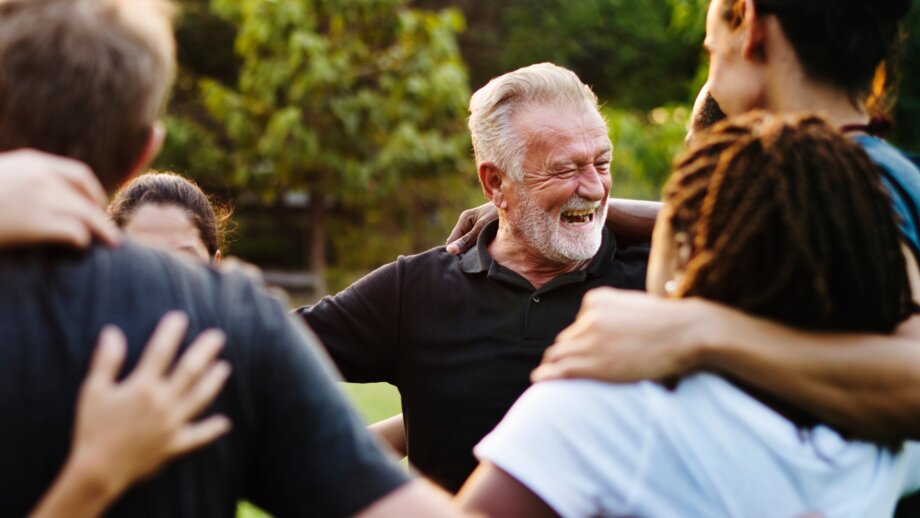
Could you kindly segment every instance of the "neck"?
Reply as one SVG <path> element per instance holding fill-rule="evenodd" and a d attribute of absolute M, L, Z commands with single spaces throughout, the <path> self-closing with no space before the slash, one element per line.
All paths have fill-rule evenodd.
<path fill-rule="evenodd" d="M 832 86 L 818 83 L 806 77 L 803 70 L 796 66 L 788 68 L 773 76 L 779 78 L 768 89 L 765 107 L 770 111 L 778 113 L 807 112 L 817 113 L 827 119 L 831 125 L 838 128 L 849 125 L 863 125 L 868 123 L 870 119 L 866 107 L 853 101 L 848 93 Z"/>
<path fill-rule="evenodd" d="M 591 260 L 557 263 L 550 261 L 541 253 L 532 247 L 501 218 L 499 223 L 499 227 L 496 237 L 489 245 L 488 249 L 490 254 L 495 261 L 526 279 L 537 290 L 556 277 L 563 274 L 584 269 L 590 264 Z"/>

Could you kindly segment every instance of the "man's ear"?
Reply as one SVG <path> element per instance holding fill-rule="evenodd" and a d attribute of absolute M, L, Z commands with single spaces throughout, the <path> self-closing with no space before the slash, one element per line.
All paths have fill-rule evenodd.
<path fill-rule="evenodd" d="M 501 210 L 507 208 L 503 190 L 505 178 L 504 172 L 495 164 L 491 162 L 484 162 L 479 165 L 478 171 L 480 181 L 485 197 Z"/>
<path fill-rule="evenodd" d="M 148 139 L 137 160 L 133 168 L 129 173 L 128 178 L 132 178 L 140 173 L 144 169 L 154 160 L 161 150 L 165 141 L 166 131 L 165 125 L 160 121 L 156 121 L 150 128 Z"/>
<path fill-rule="evenodd" d="M 764 17 L 759 16 L 755 8 L 754 0 L 743 0 L 742 8 L 743 26 L 745 28 L 742 52 L 744 57 L 749 60 L 761 62 L 766 59 L 766 41 L 767 29 Z"/>

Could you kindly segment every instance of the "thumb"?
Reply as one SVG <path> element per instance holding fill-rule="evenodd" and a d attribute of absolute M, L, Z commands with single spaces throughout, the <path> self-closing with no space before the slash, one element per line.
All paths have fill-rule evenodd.
<path fill-rule="evenodd" d="M 447 252 L 454 255 L 457 255 L 465 251 L 467 247 L 467 238 L 465 235 L 449 243 L 446 247 Z"/>

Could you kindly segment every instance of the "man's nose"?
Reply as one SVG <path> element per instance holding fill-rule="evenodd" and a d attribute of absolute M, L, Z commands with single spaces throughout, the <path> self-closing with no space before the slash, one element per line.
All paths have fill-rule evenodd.
<path fill-rule="evenodd" d="M 578 193 L 582 197 L 591 200 L 603 200 L 606 196 L 605 179 L 609 178 L 609 174 L 602 173 L 592 166 L 588 168 L 581 174 Z"/>

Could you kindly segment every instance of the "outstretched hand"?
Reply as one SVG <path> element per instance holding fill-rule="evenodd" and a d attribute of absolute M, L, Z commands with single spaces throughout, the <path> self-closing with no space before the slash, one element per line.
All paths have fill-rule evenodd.
<path fill-rule="evenodd" d="M 566 378 L 589 378 L 614 382 L 631 382 L 648 379 L 659 380 L 684 374 L 696 367 L 699 346 L 703 342 L 696 332 L 697 324 L 706 323 L 708 307 L 706 303 L 695 299 L 671 300 L 639 292 L 605 288 L 589 291 L 585 296 L 577 319 L 557 337 L 556 342 L 545 351 L 542 363 L 531 375 L 533 382 Z"/>
<path fill-rule="evenodd" d="M 120 234 L 105 212 L 106 194 L 91 170 L 83 163 L 33 150 L 24 149 L 0 154 L 0 245 L 13 245 L 47 243 L 61 243 L 81 248 L 88 247 L 94 236 L 109 244 L 117 242 Z"/>
<path fill-rule="evenodd" d="M 187 327 L 187 317 L 178 311 L 165 315 L 150 340 L 136 368 L 127 378 L 120 382 L 115 380 L 126 356 L 126 340 L 119 328 L 111 326 L 104 328 L 88 375 L 80 392 L 71 458 L 75 464 L 92 467 L 88 471 L 98 474 L 106 482 L 107 490 L 119 493 L 136 481 L 150 475 L 171 459 L 207 444 L 228 431 L 231 423 L 225 416 L 215 415 L 196 422 L 192 421 L 217 395 L 230 373 L 229 363 L 215 359 L 224 345 L 225 337 L 218 329 L 202 332 L 174 366 L 170 369 Z"/>
<path fill-rule="evenodd" d="M 487 203 L 476 208 L 465 210 L 460 216 L 456 225 L 452 231 L 447 241 L 447 252 L 456 255 L 463 253 L 470 249 L 475 243 L 483 229 L 490 223 L 498 219 L 498 212 L 496 207 L 491 203 Z"/>

